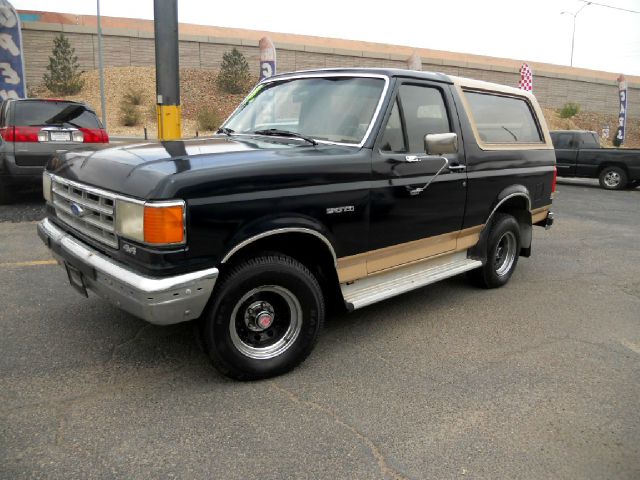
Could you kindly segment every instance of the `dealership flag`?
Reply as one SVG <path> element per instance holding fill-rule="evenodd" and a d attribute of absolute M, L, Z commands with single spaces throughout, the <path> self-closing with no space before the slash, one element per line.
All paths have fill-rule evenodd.
<path fill-rule="evenodd" d="M 520 75 L 519 88 L 526 91 L 532 91 L 532 80 L 533 76 L 532 71 L 528 64 L 523 63 L 520 69 Z"/>
<path fill-rule="evenodd" d="M 261 81 L 276 74 L 276 50 L 271 40 L 267 37 L 263 37 L 259 42 L 260 58 L 260 79 Z"/>
<path fill-rule="evenodd" d="M 26 98 L 26 84 L 24 76 L 24 67 L 22 51 L 22 41 L 19 17 L 11 4 L 6 0 L 0 0 L 0 99 L 15 98 Z"/>
<path fill-rule="evenodd" d="M 422 62 L 421 57 L 416 53 L 414 53 L 408 58 L 407 63 L 408 67 L 410 70 L 414 70 L 421 71 L 422 69 Z"/>
<path fill-rule="evenodd" d="M 617 148 L 623 144 L 625 135 L 626 114 L 627 106 L 627 84 L 624 75 L 620 75 L 617 80 L 618 84 L 619 94 L 620 109 L 619 110 L 618 125 L 615 137 L 613 143 Z"/>

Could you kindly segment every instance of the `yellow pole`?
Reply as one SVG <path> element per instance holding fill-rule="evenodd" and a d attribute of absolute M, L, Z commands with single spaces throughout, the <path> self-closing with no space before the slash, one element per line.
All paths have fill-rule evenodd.
<path fill-rule="evenodd" d="M 167 105 L 157 104 L 156 107 L 157 112 L 158 138 L 161 140 L 175 140 L 181 138 L 181 130 L 182 126 L 181 117 L 181 105 Z"/>

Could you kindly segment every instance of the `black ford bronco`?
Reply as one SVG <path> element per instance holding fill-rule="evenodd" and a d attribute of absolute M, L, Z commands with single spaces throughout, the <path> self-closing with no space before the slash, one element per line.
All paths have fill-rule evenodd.
<path fill-rule="evenodd" d="M 512 275 L 519 257 L 532 254 L 532 225 L 549 227 L 554 222 L 550 208 L 555 187 L 555 155 L 545 120 L 533 95 L 513 88 L 434 73 L 380 69 L 335 69 L 283 74 L 264 81 L 255 87 L 213 138 L 131 145 L 97 151 L 69 152 L 50 161 L 42 180 L 49 215 L 38 226 L 39 234 L 66 270 L 69 282 L 85 296 L 89 290 L 137 316 L 159 325 L 199 319 L 203 342 L 214 365 L 226 375 L 240 379 L 262 378 L 287 372 L 307 357 L 316 341 L 328 308 L 357 309 L 466 271 L 477 285 L 488 288 L 503 286 Z"/>

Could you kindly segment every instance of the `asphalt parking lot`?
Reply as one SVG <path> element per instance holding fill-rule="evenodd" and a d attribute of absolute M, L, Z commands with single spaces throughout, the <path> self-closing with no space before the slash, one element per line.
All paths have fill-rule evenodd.
<path fill-rule="evenodd" d="M 54 264 L 35 232 L 35 221 L 43 212 L 38 193 L 23 193 L 17 205 L 0 208 L 0 386 L 0 478 L 196 478 L 247 479 L 320 478 L 326 479 L 425 478 L 640 478 L 640 190 L 613 192 L 598 189 L 592 181 L 561 183 L 555 204 L 556 224 L 549 232 L 535 228 L 533 258 L 521 259 L 512 281 L 503 289 L 484 291 L 469 286 L 461 276 L 347 315 L 330 319 L 314 353 L 302 366 L 286 376 L 255 383 L 235 383 L 216 374 L 195 342 L 191 324 L 162 327 L 149 326 L 93 296 L 88 301 L 67 286 L 64 272 Z"/>

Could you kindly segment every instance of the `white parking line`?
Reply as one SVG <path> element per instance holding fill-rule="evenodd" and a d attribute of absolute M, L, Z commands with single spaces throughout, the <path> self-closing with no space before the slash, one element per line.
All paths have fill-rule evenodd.
<path fill-rule="evenodd" d="M 621 344 L 627 348 L 640 355 L 640 345 L 636 344 L 633 343 L 626 340 L 621 340 Z"/>

